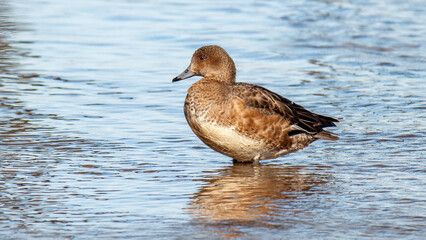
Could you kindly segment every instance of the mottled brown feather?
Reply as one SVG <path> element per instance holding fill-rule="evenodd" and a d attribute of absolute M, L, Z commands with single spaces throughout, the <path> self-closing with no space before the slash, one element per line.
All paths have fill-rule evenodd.
<path fill-rule="evenodd" d="M 206 46 L 197 50 L 193 55 L 190 66 L 180 75 L 173 79 L 174 82 L 197 74 L 204 77 L 189 88 L 184 107 L 185 116 L 189 125 L 194 132 L 206 145 L 219 152 L 229 156 L 239 161 L 256 161 L 262 159 L 275 158 L 303 148 L 319 138 L 336 141 L 339 138 L 322 128 L 334 126 L 337 119 L 313 113 L 285 98 L 265 88 L 252 84 L 235 82 L 235 66 L 233 61 L 223 49 L 217 46 Z"/>
<path fill-rule="evenodd" d="M 235 93 L 244 100 L 248 107 L 258 109 L 266 114 L 278 114 L 290 122 L 288 124 L 298 126 L 300 131 L 311 134 L 316 134 L 322 131 L 326 127 L 335 126 L 334 122 L 338 122 L 338 120 L 333 118 L 313 113 L 285 98 L 265 88 L 256 85 L 245 83 L 236 83 L 233 87 Z"/>

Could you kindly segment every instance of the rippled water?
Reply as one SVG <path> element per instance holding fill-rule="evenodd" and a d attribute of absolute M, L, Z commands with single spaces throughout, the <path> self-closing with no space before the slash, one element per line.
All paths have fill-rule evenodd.
<path fill-rule="evenodd" d="M 0 1 L 0 239 L 59 238 L 91 239 L 96 238 L 161 238 L 326 239 L 356 238 L 385 239 L 423 239 L 426 234 L 426 170 L 425 166 L 426 112 L 426 6 L 423 1 L 239 1 L 235 2 L 163 1 L 60 1 L 48 0 Z M 186 90 L 195 79 L 172 84 L 170 80 L 187 67 L 194 49 L 206 44 L 217 44 L 225 48 L 236 61 L 238 80 L 262 85 L 318 113 L 336 117 L 342 121 L 334 131 L 342 138 L 338 142 L 318 141 L 301 151 L 273 160 L 263 161 L 261 166 L 233 165 L 230 159 L 207 148 L 197 139 L 186 124 L 182 109 Z"/>

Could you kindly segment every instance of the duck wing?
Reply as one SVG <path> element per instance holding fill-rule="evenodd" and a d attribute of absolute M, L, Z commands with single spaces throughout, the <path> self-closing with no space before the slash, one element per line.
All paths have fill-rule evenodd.
<path fill-rule="evenodd" d="M 323 131 L 323 128 L 337 126 L 333 123 L 339 121 L 331 117 L 321 115 L 310 112 L 303 107 L 280 95 L 260 86 L 246 83 L 236 83 L 234 88 L 238 89 L 238 95 L 245 103 L 247 107 L 256 109 L 266 114 L 278 114 L 290 122 L 291 126 L 289 136 L 290 136 L 302 133 L 307 133 L 311 135 L 317 135 L 322 132 L 318 137 L 333 140 L 337 139 L 334 135 L 328 136 L 328 131 Z"/>

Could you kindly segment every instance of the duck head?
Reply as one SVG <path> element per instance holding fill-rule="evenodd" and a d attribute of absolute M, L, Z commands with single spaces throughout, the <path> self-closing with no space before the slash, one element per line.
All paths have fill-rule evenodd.
<path fill-rule="evenodd" d="M 191 61 L 190 65 L 179 75 L 174 78 L 171 82 L 176 82 L 194 76 L 201 76 L 205 78 L 225 83 L 235 83 L 236 70 L 235 65 L 232 59 L 224 49 L 219 46 L 215 45 L 210 45 L 208 46 L 204 46 L 196 50 L 193 55 Z"/>

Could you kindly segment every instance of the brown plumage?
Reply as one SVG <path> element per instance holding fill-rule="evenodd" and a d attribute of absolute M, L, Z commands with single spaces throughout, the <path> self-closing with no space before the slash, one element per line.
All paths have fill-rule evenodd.
<path fill-rule="evenodd" d="M 184 107 L 185 116 L 189 125 L 193 131 L 206 145 L 215 150 L 231 157 L 236 161 L 247 162 L 276 158 L 303 148 L 317 139 L 335 140 L 339 138 L 322 128 L 334 126 L 337 119 L 313 113 L 285 98 L 265 88 L 251 84 L 239 82 L 235 82 L 236 69 L 232 58 L 219 46 L 212 45 L 202 47 L 195 51 L 189 66 L 183 73 L 172 80 L 174 82 L 197 75 L 204 77 L 189 88 Z"/>

